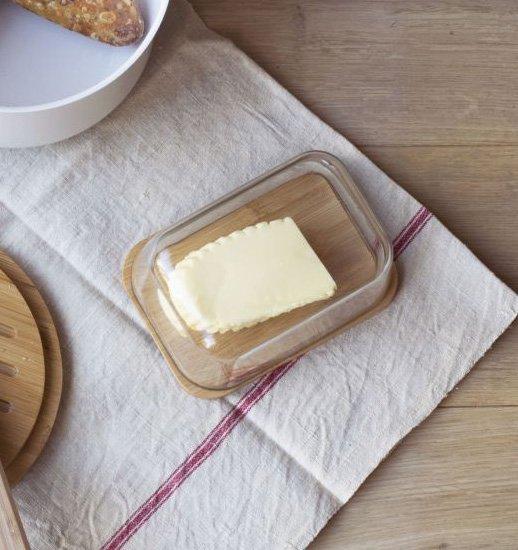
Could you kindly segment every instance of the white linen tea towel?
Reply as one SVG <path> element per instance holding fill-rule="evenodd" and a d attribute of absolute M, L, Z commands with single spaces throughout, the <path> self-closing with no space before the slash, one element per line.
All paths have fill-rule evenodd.
<path fill-rule="evenodd" d="M 14 492 L 31 544 L 36 549 L 231 549 L 304 548 L 398 441 L 429 414 L 513 320 L 518 310 L 518 299 L 427 211 L 343 138 L 317 118 L 230 43 L 206 29 L 185 0 L 177 0 L 168 15 L 173 21 L 159 38 L 149 66 L 133 94 L 113 114 L 88 132 L 61 143 L 39 149 L 0 151 L 0 246 L 15 258 L 38 283 L 56 318 L 64 354 L 65 382 L 61 409 L 46 450 Z M 137 240 L 175 221 L 248 180 L 302 152 L 315 149 L 328 151 L 343 160 L 393 240 L 401 284 L 396 298 L 387 310 L 230 397 L 215 401 L 200 401 L 181 392 L 121 287 L 120 270 L 124 255 Z"/>

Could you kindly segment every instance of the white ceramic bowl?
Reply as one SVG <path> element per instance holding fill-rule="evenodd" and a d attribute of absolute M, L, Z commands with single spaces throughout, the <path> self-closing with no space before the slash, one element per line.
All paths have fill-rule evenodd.
<path fill-rule="evenodd" d="M 152 41 L 163 19 L 169 0 L 139 0 L 146 30 L 143 38 L 133 46 L 117 47 L 104 44 L 65 29 L 31 13 L 7 0 L 0 0 L 0 147 L 25 147 L 42 145 L 62 140 L 83 131 L 99 121 L 114 109 L 126 96 L 140 77 L 149 56 Z"/>

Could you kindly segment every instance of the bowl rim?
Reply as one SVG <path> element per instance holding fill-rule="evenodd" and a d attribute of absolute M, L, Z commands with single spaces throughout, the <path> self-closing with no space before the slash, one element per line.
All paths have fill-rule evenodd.
<path fill-rule="evenodd" d="M 159 11 L 153 23 L 135 51 L 125 62 L 112 73 L 96 84 L 82 91 L 67 97 L 50 102 L 25 106 L 9 107 L 0 105 L 0 113 L 10 114 L 23 113 L 31 113 L 54 109 L 63 107 L 84 99 L 92 95 L 111 84 L 130 68 L 143 54 L 150 45 L 156 34 L 162 22 L 171 0 L 161 0 Z"/>

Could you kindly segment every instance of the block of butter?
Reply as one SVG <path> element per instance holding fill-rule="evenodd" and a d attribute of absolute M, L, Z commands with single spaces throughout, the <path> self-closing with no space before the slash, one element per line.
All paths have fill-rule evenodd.
<path fill-rule="evenodd" d="M 223 333 L 230 330 L 236 331 L 313 302 L 331 297 L 336 292 L 336 284 L 293 220 L 289 217 L 268 222 L 262 222 L 230 234 L 191 252 L 174 266 L 167 248 L 158 254 L 156 265 L 161 278 L 167 288 L 174 306 L 189 328 L 210 333 Z"/>

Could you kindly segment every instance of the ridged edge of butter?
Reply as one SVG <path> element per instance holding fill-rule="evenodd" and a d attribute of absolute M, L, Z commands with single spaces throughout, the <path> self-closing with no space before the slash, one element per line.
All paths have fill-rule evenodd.
<path fill-rule="evenodd" d="M 175 301 L 173 289 L 170 287 L 166 271 L 161 264 L 161 256 L 165 251 L 159 254 L 157 260 L 157 266 L 168 288 L 173 302 L 179 313 L 189 328 L 198 331 L 204 331 L 210 334 L 218 333 L 222 334 L 231 331 L 236 332 L 245 328 L 249 328 L 267 320 L 309 304 L 328 299 L 334 295 L 337 289 L 336 283 L 314 251 L 312 247 L 307 243 L 319 261 L 333 283 L 333 287 L 324 297 L 309 301 L 292 302 L 283 309 L 247 324 L 222 325 L 214 324 L 200 324 L 197 319 L 193 318 L 180 302 Z M 202 260 L 208 253 L 220 247 L 229 241 L 237 239 L 244 235 L 248 235 L 266 226 L 285 224 L 293 225 L 308 242 L 291 216 L 266 222 L 259 222 L 221 237 L 189 253 L 173 267 L 174 271 L 182 271 L 191 267 L 198 261 Z M 166 258 L 166 263 L 172 263 L 167 253 Z"/>
<path fill-rule="evenodd" d="M 191 266 L 194 260 L 200 260 L 210 252 L 220 247 L 230 240 L 236 240 L 242 235 L 247 235 L 256 232 L 261 228 L 267 226 L 291 223 L 300 231 L 293 219 L 289 217 L 273 220 L 269 222 L 260 222 L 256 224 L 248 226 L 240 230 L 236 230 L 229 234 L 204 245 L 198 249 L 190 252 L 179 262 L 175 266 L 176 270 Z"/>

